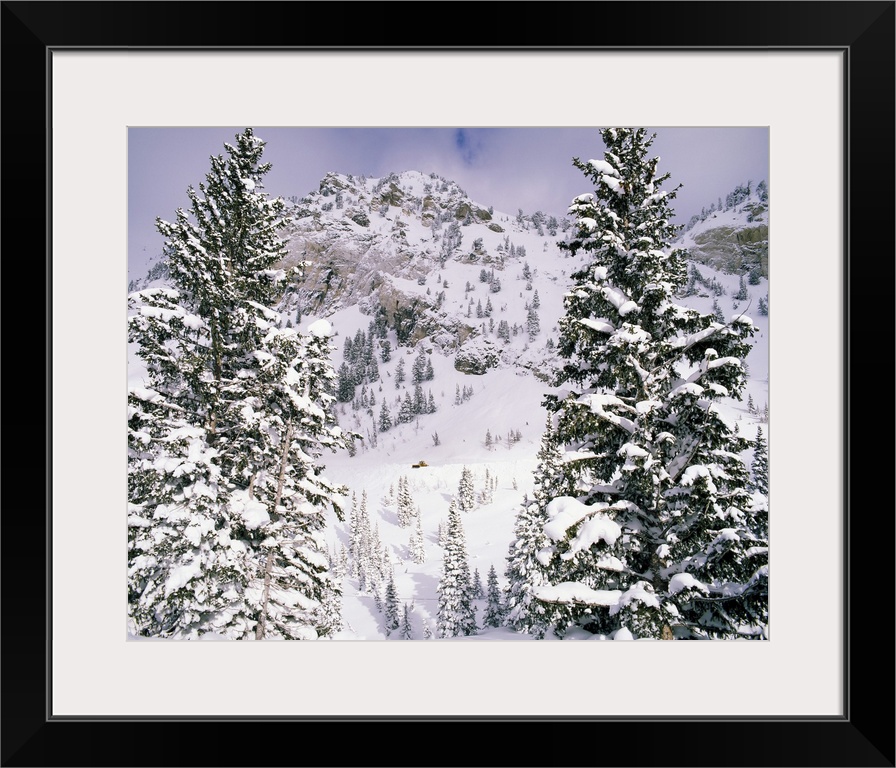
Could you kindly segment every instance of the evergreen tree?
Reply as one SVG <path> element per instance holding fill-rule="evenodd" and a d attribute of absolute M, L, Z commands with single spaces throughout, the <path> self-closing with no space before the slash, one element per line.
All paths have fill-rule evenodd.
<path fill-rule="evenodd" d="M 336 377 L 332 367 L 328 325 L 315 323 L 309 336 L 280 326 L 280 315 L 271 308 L 284 273 L 274 267 L 287 253 L 278 233 L 288 225 L 283 200 L 267 198 L 262 179 L 271 166 L 261 162 L 264 144 L 248 129 L 225 147 L 227 155 L 214 157 L 204 183 L 188 190 L 190 210 L 178 209 L 175 222 L 155 221 L 164 239 L 170 287 L 149 289 L 129 296 L 129 338 L 146 365 L 148 386 L 129 392 L 128 437 L 129 549 L 128 588 L 130 625 L 140 635 L 192 639 L 211 631 L 237 640 L 248 636 L 299 639 L 329 636 L 338 629 L 338 585 L 329 572 L 323 533 L 327 508 L 341 516 L 341 490 L 325 480 L 318 459 L 324 450 L 345 447 L 354 436 L 338 431 L 332 409 Z"/>
<path fill-rule="evenodd" d="M 499 587 L 497 574 L 493 564 L 488 571 L 487 580 L 487 606 L 484 618 L 484 626 L 498 627 L 503 624 L 505 609 L 503 604 L 501 591 Z"/>
<path fill-rule="evenodd" d="M 378 425 L 380 432 L 385 432 L 392 428 L 392 420 L 384 399 L 383 401 L 380 410 Z"/>
<path fill-rule="evenodd" d="M 558 444 L 556 432 L 552 424 L 552 418 L 549 414 L 537 457 L 538 461 L 534 476 L 535 484 L 533 501 L 524 498 L 514 524 L 514 536 L 509 549 L 505 574 L 507 581 L 505 604 L 506 623 L 518 632 L 532 634 L 539 638 L 543 637 L 554 612 L 558 610 L 558 606 L 542 604 L 533 598 L 537 588 L 550 583 L 551 570 L 539 559 L 539 553 L 548 547 L 549 541 L 544 533 L 544 527 L 548 520 L 547 505 L 555 497 L 572 491 L 564 485 L 562 468 L 563 452 Z"/>
<path fill-rule="evenodd" d="M 409 606 L 406 602 L 403 607 L 403 611 L 401 629 L 401 637 L 406 640 L 409 640 L 413 639 L 413 630 L 410 618 L 410 610 Z"/>
<path fill-rule="evenodd" d="M 757 431 L 753 445 L 754 453 L 751 469 L 754 489 L 766 496 L 768 495 L 768 453 L 767 444 L 761 426 L 757 428 Z"/>
<path fill-rule="evenodd" d="M 421 386 L 419 383 L 415 385 L 414 391 L 413 408 L 413 413 L 416 415 L 426 414 L 427 410 L 427 402 Z"/>
<path fill-rule="evenodd" d="M 399 411 L 398 418 L 399 423 L 411 423 L 415 414 L 414 405 L 410 397 L 409 393 L 406 392 L 401 404 Z"/>
<path fill-rule="evenodd" d="M 458 509 L 462 512 L 469 512 L 475 507 L 475 493 L 472 472 L 466 465 L 462 469 L 461 477 L 459 482 L 457 502 Z"/>
<path fill-rule="evenodd" d="M 399 602 L 394 581 L 394 577 L 390 575 L 385 591 L 384 612 L 386 631 L 387 635 L 391 634 L 391 631 L 399 628 Z"/>
<path fill-rule="evenodd" d="M 395 381 L 396 383 L 396 389 L 399 389 L 401 384 L 405 381 L 406 377 L 406 365 L 405 360 L 402 356 L 397 364 L 396 369 Z"/>
<path fill-rule="evenodd" d="M 412 366 L 412 383 L 419 384 L 425 380 L 427 358 L 422 346 Z"/>
<path fill-rule="evenodd" d="M 505 341 L 505 343 L 509 343 L 510 339 L 510 326 L 506 320 L 501 320 L 498 325 L 497 332 L 498 337 Z"/>
<path fill-rule="evenodd" d="M 527 330 L 530 340 L 534 340 L 540 332 L 540 322 L 538 314 L 534 307 L 530 306 L 527 315 Z"/>
<path fill-rule="evenodd" d="M 338 373 L 337 392 L 337 398 L 339 402 L 350 402 L 354 398 L 355 388 L 355 378 L 352 369 L 344 361 L 340 366 Z"/>
<path fill-rule="evenodd" d="M 485 596 L 485 590 L 477 567 L 474 571 L 471 582 L 471 589 L 472 587 L 471 595 L 473 599 L 483 599 Z"/>
<path fill-rule="evenodd" d="M 388 339 L 381 340 L 381 360 L 383 363 L 387 363 L 391 361 L 391 345 Z"/>
<path fill-rule="evenodd" d="M 425 561 L 425 546 L 421 516 L 418 509 L 418 513 L 415 517 L 414 527 L 412 531 L 409 548 L 413 562 L 417 564 L 423 564 Z"/>
<path fill-rule="evenodd" d="M 537 289 L 534 292 L 533 299 L 531 305 L 532 309 L 538 309 L 540 306 L 540 300 L 539 295 Z"/>
<path fill-rule="evenodd" d="M 449 511 L 443 560 L 442 572 L 438 585 L 438 636 L 444 638 L 472 635 L 477 631 L 475 611 L 471 590 L 471 580 L 467 555 L 465 534 L 458 505 L 452 500 Z"/>
<path fill-rule="evenodd" d="M 397 504 L 397 518 L 398 522 L 401 527 L 408 527 L 413 522 L 414 514 L 414 503 L 409 488 L 407 477 L 403 476 L 399 478 L 399 484 Z"/>
<path fill-rule="evenodd" d="M 594 183 L 595 193 L 576 197 L 570 210 L 577 217 L 573 236 L 560 247 L 587 257 L 565 299 L 566 314 L 560 321 L 560 352 L 564 361 L 553 382 L 565 393 L 546 397 L 546 407 L 555 415 L 559 442 L 576 458 L 562 465 L 568 491 L 549 502 L 544 532 L 551 544 L 543 554 L 550 570 L 551 586 L 536 587 L 535 596 L 544 606 L 561 606 L 568 614 L 553 625 L 560 636 L 573 624 L 604 635 L 625 628 L 635 637 L 726 638 L 765 636 L 768 617 L 767 506 L 755 505 L 747 487 L 750 478 L 742 456 L 749 443 L 732 432 L 714 406 L 724 396 L 740 399 L 745 383 L 743 362 L 756 329 L 748 318 L 740 317 L 725 325 L 697 311 L 674 305 L 673 298 L 686 280 L 685 252 L 669 248 L 676 231 L 670 204 L 676 192 L 659 190 L 669 175 L 657 175 L 658 158 L 647 155 L 654 138 L 643 129 L 608 129 L 601 132 L 607 148 L 603 160 L 572 161 Z"/>

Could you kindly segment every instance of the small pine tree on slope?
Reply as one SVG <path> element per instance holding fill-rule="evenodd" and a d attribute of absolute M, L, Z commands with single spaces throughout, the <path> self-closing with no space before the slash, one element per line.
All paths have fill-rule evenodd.
<path fill-rule="evenodd" d="M 410 492 L 408 479 L 404 476 L 399 478 L 399 483 L 397 501 L 397 520 L 399 525 L 404 528 L 410 526 L 413 522 L 415 515 L 415 509 L 413 499 Z"/>
<path fill-rule="evenodd" d="M 577 218 L 572 237 L 560 247 L 587 257 L 565 302 L 566 315 L 559 321 L 562 364 L 545 405 L 556 417 L 558 439 L 568 452 L 563 470 L 576 494 L 556 497 L 547 504 L 548 523 L 543 529 L 551 544 L 544 556 L 552 568 L 551 585 L 535 588 L 536 598 L 547 606 L 562 606 L 567 613 L 553 628 L 561 637 L 573 624 L 604 635 L 624 627 L 637 637 L 715 638 L 762 637 L 768 622 L 767 508 L 755 504 L 748 490 L 749 475 L 741 454 L 749 445 L 722 420 L 715 403 L 724 397 L 740 398 L 745 383 L 744 364 L 755 328 L 747 317 L 735 317 L 728 325 L 672 301 L 686 279 L 685 252 L 668 248 L 675 231 L 670 204 L 676 193 L 659 190 L 668 175 L 657 175 L 658 158 L 647 155 L 654 138 L 643 129 L 604 129 L 604 160 L 572 161 L 594 184 L 595 192 L 576 197 L 569 211 Z"/>
<path fill-rule="evenodd" d="M 533 599 L 536 588 L 550 583 L 549 561 L 544 563 L 539 555 L 550 543 L 544 533 L 544 526 L 547 522 L 547 505 L 556 496 L 565 495 L 569 490 L 563 485 L 565 478 L 561 471 L 563 453 L 557 443 L 557 437 L 549 414 L 538 455 L 538 462 L 534 476 L 535 484 L 533 500 L 524 499 L 516 518 L 513 537 L 509 549 L 505 574 L 507 581 L 505 600 L 505 623 L 517 631 L 543 637 L 552 614 L 565 611 L 565 607 L 558 604 L 545 604 Z"/>
<path fill-rule="evenodd" d="M 390 576 L 386 587 L 385 596 L 385 604 L 384 609 L 386 632 L 388 636 L 392 630 L 399 628 L 399 602 L 394 581 L 394 577 Z"/>
<path fill-rule="evenodd" d="M 459 483 L 458 490 L 457 505 L 460 511 L 465 512 L 471 511 L 475 505 L 475 491 L 472 472 L 466 465 L 462 469 L 461 477 Z"/>
<path fill-rule="evenodd" d="M 422 525 L 422 519 L 418 509 L 415 519 L 414 528 L 412 529 L 409 548 L 413 562 L 420 564 L 424 563 L 426 558 L 425 549 L 425 543 Z"/>
<path fill-rule="evenodd" d="M 157 228 L 166 239 L 165 252 L 171 287 L 144 290 L 129 296 L 129 338 L 146 365 L 148 386 L 130 391 L 128 419 L 129 560 L 128 565 L 129 621 L 134 632 L 150 637 L 194 638 L 211 631 L 235 639 L 257 634 L 299 638 L 325 636 L 334 632 L 333 605 L 338 603 L 337 587 L 330 577 L 321 533 L 323 508 L 332 505 L 339 512 L 341 490 L 326 482 L 316 461 L 322 447 L 345 445 L 346 438 L 329 414 L 334 380 L 327 340 L 279 328 L 279 316 L 270 309 L 282 271 L 273 268 L 286 252 L 277 232 L 287 225 L 282 200 L 268 200 L 261 181 L 271 166 L 260 162 L 264 144 L 248 129 L 223 156 L 211 158 L 212 168 L 199 190 L 189 189 L 190 213 L 179 209 L 174 224 L 157 219 Z"/>
<path fill-rule="evenodd" d="M 410 617 L 410 610 L 409 606 L 406 602 L 403 607 L 403 611 L 401 627 L 401 637 L 406 640 L 410 640 L 413 639 L 413 629 Z"/>
<path fill-rule="evenodd" d="M 753 461 L 751 466 L 753 481 L 753 487 L 759 492 L 766 496 L 768 495 L 768 462 L 767 443 L 761 427 L 759 425 L 753 445 L 754 451 Z"/>
<path fill-rule="evenodd" d="M 437 628 L 438 636 L 442 638 L 472 635 L 477 631 L 476 618 L 472 594 L 471 576 L 468 563 L 465 534 L 458 505 L 452 500 L 449 510 L 444 550 L 442 572 L 438 585 L 438 617 Z"/>
<path fill-rule="evenodd" d="M 502 593 L 498 583 L 497 574 L 493 565 L 491 565 L 487 577 L 487 607 L 483 622 L 485 626 L 498 627 L 502 625 L 505 612 L 505 607 L 502 601 Z"/>

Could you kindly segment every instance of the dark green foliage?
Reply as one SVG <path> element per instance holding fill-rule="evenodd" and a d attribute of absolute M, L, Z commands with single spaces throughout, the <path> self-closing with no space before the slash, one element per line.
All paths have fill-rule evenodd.
<path fill-rule="evenodd" d="M 753 445 L 754 454 L 751 467 L 753 487 L 759 492 L 767 496 L 769 490 L 768 485 L 769 479 L 768 448 L 766 440 L 761 426 L 758 426 L 757 433 Z"/>
<path fill-rule="evenodd" d="M 658 158 L 649 155 L 654 138 L 643 129 L 608 129 L 601 132 L 606 148 L 603 161 L 572 161 L 592 182 L 594 192 L 576 197 L 570 209 L 577 221 L 562 249 L 586 258 L 565 301 L 566 315 L 559 320 L 561 365 L 553 383 L 564 394 L 547 396 L 545 405 L 554 415 L 558 441 L 570 457 L 560 469 L 562 487 L 546 505 L 548 523 L 542 529 L 549 546 L 539 554 L 551 582 L 534 590 L 560 636 L 575 627 L 605 635 L 624 627 L 636 637 L 723 638 L 764 636 L 768 619 L 767 509 L 748 493 L 749 476 L 742 454 L 750 445 L 727 425 L 712 404 L 724 397 L 740 398 L 745 384 L 744 360 L 756 329 L 746 317 L 727 323 L 673 303 L 687 279 L 685 252 L 669 247 L 676 234 L 671 204 L 676 190 L 661 189 L 668 176 L 657 173 Z"/>

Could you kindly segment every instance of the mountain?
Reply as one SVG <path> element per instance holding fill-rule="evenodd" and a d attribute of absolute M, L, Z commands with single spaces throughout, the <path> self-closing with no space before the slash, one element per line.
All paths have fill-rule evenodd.
<path fill-rule="evenodd" d="M 337 639 L 402 639 L 402 633 L 387 626 L 383 601 L 390 574 L 400 603 L 408 606 L 410 633 L 415 640 L 435 633 L 438 585 L 443 561 L 438 531 L 447 525 L 449 504 L 457 494 L 465 467 L 473 474 L 475 508 L 463 515 L 470 566 L 484 580 L 493 566 L 502 585 L 516 515 L 525 496 L 533 493 L 533 474 L 546 416 L 542 402 L 558 359 L 554 347 L 571 275 L 582 263 L 557 247 L 570 223 L 565 218 L 539 212 L 511 215 L 469 199 L 456 184 L 441 177 L 407 172 L 373 180 L 328 173 L 317 192 L 295 202 L 288 266 L 310 260 L 304 279 L 287 288 L 281 309 L 288 322 L 328 319 L 337 344 L 332 361 L 347 389 L 337 410 L 340 424 L 365 436 L 358 448 L 324 458 L 329 479 L 348 486 L 357 516 L 363 501 L 378 542 L 382 580 L 378 589 L 351 575 L 351 524 L 331 519 L 330 544 L 334 567 L 345 570 L 343 605 L 345 627 Z M 761 214 L 751 197 L 690 228 L 676 245 L 703 248 L 691 266 L 692 280 L 680 303 L 730 318 L 746 310 L 760 329 L 748 359 L 749 381 L 744 402 L 728 401 L 724 413 L 750 439 L 760 425 L 768 435 L 768 318 L 758 312 L 760 299 L 767 304 L 767 279 L 762 275 L 745 289 L 740 275 L 719 269 L 735 262 L 721 260 L 722 245 L 711 256 L 706 234 L 731 228 L 737 253 L 744 250 L 737 238 Z M 424 562 L 414 560 L 413 526 L 400 524 L 399 488 L 405 480 L 422 525 Z M 431 363 L 433 378 L 419 382 L 423 396 L 436 410 L 400 415 L 414 399 L 413 369 L 418 356 Z M 526 639 L 504 628 L 484 628 L 473 639 Z M 376 366 L 360 365 L 358 348 L 375 350 Z M 380 418 L 385 408 L 392 426 L 382 432 Z M 487 611 L 484 598 L 477 606 L 480 625 Z M 385 341 L 390 349 L 388 362 L 382 359 Z M 398 383 L 400 364 L 404 366 L 406 379 Z"/>
<path fill-rule="evenodd" d="M 302 275 L 287 285 L 278 306 L 285 325 L 307 326 L 325 319 L 334 340 L 333 366 L 340 376 L 337 411 L 340 424 L 365 438 L 352 449 L 322 456 L 328 480 L 347 487 L 353 513 L 344 521 L 329 519 L 328 542 L 333 569 L 343 575 L 342 628 L 337 640 L 423 639 L 435 633 L 443 549 L 438 539 L 466 468 L 474 485 L 473 509 L 462 514 L 470 568 L 484 583 L 492 566 L 502 587 L 516 516 L 525 496 L 533 496 L 533 475 L 546 418 L 542 402 L 559 359 L 554 348 L 571 276 L 583 262 L 557 247 L 571 224 L 565 216 L 543 212 L 508 214 L 470 198 L 456 183 L 437 175 L 410 171 L 377 178 L 328 173 L 313 194 L 291 200 L 286 267 L 301 266 Z M 680 303 L 729 318 L 746 311 L 760 329 L 747 359 L 749 379 L 744 402 L 725 401 L 723 415 L 751 440 L 760 426 L 768 438 L 768 316 L 760 313 L 760 299 L 767 308 L 768 283 L 764 272 L 748 285 L 733 271 L 737 255 L 747 251 L 737 234 L 764 225 L 767 263 L 767 210 L 760 211 L 752 195 L 691 225 L 676 245 L 697 249 L 688 288 Z M 369 522 L 376 578 L 362 584 L 348 554 L 352 544 L 352 520 L 358 521 L 362 507 Z M 390 578 L 401 610 L 407 605 L 407 632 L 387 626 L 385 603 Z M 398 505 L 403 484 L 421 524 L 422 553 Z M 528 640 L 508 629 L 488 627 L 463 640 Z M 475 601 L 480 627 L 486 615 L 486 598 Z M 139 379 L 139 367 L 134 365 L 129 378 Z M 734 244 L 721 232 L 728 227 Z"/>
<path fill-rule="evenodd" d="M 480 374 L 503 358 L 525 365 L 540 360 L 529 353 L 529 304 L 534 298 L 535 279 L 557 283 L 569 271 L 554 264 L 560 256 L 555 243 L 562 235 L 560 219 L 539 212 L 511 217 L 469 199 L 456 183 L 435 175 L 407 172 L 373 180 L 332 173 L 321 179 L 319 191 L 294 202 L 291 214 L 295 219 L 286 234 L 290 255 L 284 267 L 310 262 L 299 280 L 287 287 L 280 310 L 294 322 L 307 315 L 328 316 L 351 307 L 388 328 L 393 334 L 391 345 L 411 346 L 423 340 L 445 353 L 463 351 L 455 360 L 460 369 Z M 563 300 L 550 291 L 548 311 L 556 316 Z M 502 344 L 495 324 L 508 323 L 508 339 Z M 551 255 L 539 277 L 537 263 L 550 251 Z"/>
<path fill-rule="evenodd" d="M 763 181 L 754 187 L 749 183 L 737 186 L 722 202 L 721 198 L 699 214 L 691 218 L 680 241 L 681 247 L 688 248 L 692 261 L 710 266 L 720 271 L 731 273 L 750 272 L 756 268 L 763 277 L 768 277 L 768 230 L 769 198 L 767 184 Z"/>

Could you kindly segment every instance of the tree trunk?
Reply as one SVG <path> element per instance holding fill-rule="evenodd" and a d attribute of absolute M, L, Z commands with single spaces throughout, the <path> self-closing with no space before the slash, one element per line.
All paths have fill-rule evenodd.
<path fill-rule="evenodd" d="M 256 641 L 264 638 L 268 602 L 269 598 L 273 558 L 273 549 L 268 554 L 266 561 L 265 570 L 262 607 L 256 629 Z M 272 513 L 272 521 L 276 521 L 278 517 L 277 509 L 280 505 L 285 477 L 286 465 L 292 432 L 292 422 L 288 423 L 281 454 L 281 463 L 274 503 Z"/>

